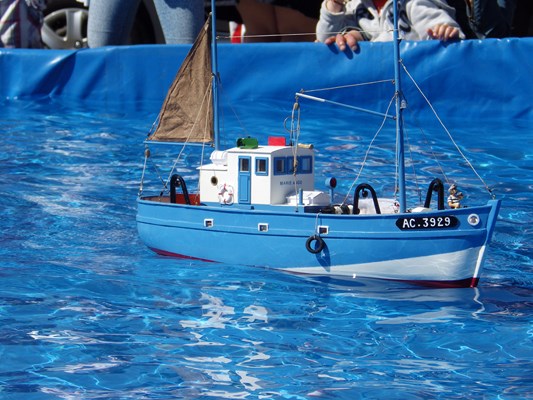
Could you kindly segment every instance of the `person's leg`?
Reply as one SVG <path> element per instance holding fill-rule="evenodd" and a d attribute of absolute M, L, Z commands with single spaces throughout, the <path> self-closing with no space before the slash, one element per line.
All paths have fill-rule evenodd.
<path fill-rule="evenodd" d="M 237 8 L 243 20 L 246 29 L 245 42 L 279 42 L 281 39 L 279 35 L 274 7 L 273 5 L 261 3 L 255 0 L 240 0 L 237 6 Z"/>
<path fill-rule="evenodd" d="M 88 43 L 89 47 L 97 47 L 111 45 L 123 45 L 128 43 L 131 31 L 140 0 L 91 0 L 89 7 L 88 30 Z"/>
<path fill-rule="evenodd" d="M 277 24 L 280 34 L 287 34 L 281 37 L 281 41 L 286 42 L 314 42 L 316 38 L 316 27 L 318 20 L 307 16 L 300 12 L 291 8 L 278 6 L 274 6 Z"/>
<path fill-rule="evenodd" d="M 193 43 L 204 22 L 204 2 L 199 0 L 154 0 L 154 4 L 161 24 L 166 43 L 169 44 Z"/>

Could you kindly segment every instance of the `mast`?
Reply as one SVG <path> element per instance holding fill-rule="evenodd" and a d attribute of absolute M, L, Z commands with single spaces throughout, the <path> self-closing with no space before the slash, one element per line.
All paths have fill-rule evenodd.
<path fill-rule="evenodd" d="M 399 25 L 399 17 L 398 0 L 394 0 L 393 3 L 394 26 L 393 31 L 394 53 L 394 65 L 395 87 L 396 129 L 398 151 L 397 154 L 397 159 L 399 171 L 398 183 L 400 210 L 401 213 L 406 213 L 405 174 L 404 138 L 402 111 L 403 113 L 403 94 L 401 89 L 400 74 L 400 48 Z"/>
<path fill-rule="evenodd" d="M 214 144 L 215 150 L 219 150 L 220 146 L 219 124 L 218 85 L 218 78 L 219 80 L 218 71 L 217 46 L 216 29 L 216 9 L 215 0 L 211 0 L 211 42 L 212 64 L 212 72 L 213 116 Z"/>

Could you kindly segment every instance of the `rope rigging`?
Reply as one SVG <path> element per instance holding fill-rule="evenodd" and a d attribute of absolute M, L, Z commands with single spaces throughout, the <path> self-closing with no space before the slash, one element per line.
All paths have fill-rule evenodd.
<path fill-rule="evenodd" d="M 494 200 L 495 196 L 492 190 L 486 183 L 476 170 L 468 159 L 461 150 L 448 129 L 443 122 L 435 109 L 432 104 L 407 69 L 402 60 L 401 59 L 400 64 L 405 72 L 420 94 L 424 99 L 430 108 L 439 123 L 448 136 L 457 151 L 473 172 L 484 186 L 487 191 L 491 196 Z"/>

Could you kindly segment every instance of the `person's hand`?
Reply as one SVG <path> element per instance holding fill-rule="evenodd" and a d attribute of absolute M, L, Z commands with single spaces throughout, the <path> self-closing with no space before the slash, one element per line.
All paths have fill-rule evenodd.
<path fill-rule="evenodd" d="M 444 41 L 459 39 L 460 32 L 458 28 L 445 24 L 438 24 L 432 28 L 427 31 L 429 36 L 433 39 Z"/>
<path fill-rule="evenodd" d="M 331 45 L 336 44 L 340 51 L 344 51 L 347 45 L 352 51 L 356 51 L 358 48 L 358 41 L 365 41 L 362 35 L 358 30 L 353 30 L 347 32 L 343 34 L 337 34 L 336 36 L 332 36 L 326 39 L 324 42 L 327 45 Z"/>

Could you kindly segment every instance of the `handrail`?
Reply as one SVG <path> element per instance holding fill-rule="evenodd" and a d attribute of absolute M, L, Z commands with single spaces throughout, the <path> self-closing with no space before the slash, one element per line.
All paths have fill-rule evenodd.
<path fill-rule="evenodd" d="M 190 205 L 191 203 L 187 188 L 184 180 L 183 177 L 177 174 L 173 174 L 170 180 L 170 203 L 176 204 L 176 191 L 177 187 L 181 187 L 184 198 L 185 204 Z"/>
<path fill-rule="evenodd" d="M 376 214 L 381 214 L 376 192 L 370 185 L 366 183 L 362 183 L 357 186 L 355 190 L 353 208 L 353 214 L 359 214 L 360 212 L 358 207 L 360 194 L 361 191 L 362 197 L 368 197 L 366 190 L 370 191 L 372 198 Z"/>
<path fill-rule="evenodd" d="M 443 183 L 439 178 L 435 178 L 429 185 L 424 206 L 426 208 L 430 208 L 431 201 L 433 192 L 437 192 L 438 197 L 437 204 L 438 210 L 445 210 L 444 203 L 444 187 Z"/>

